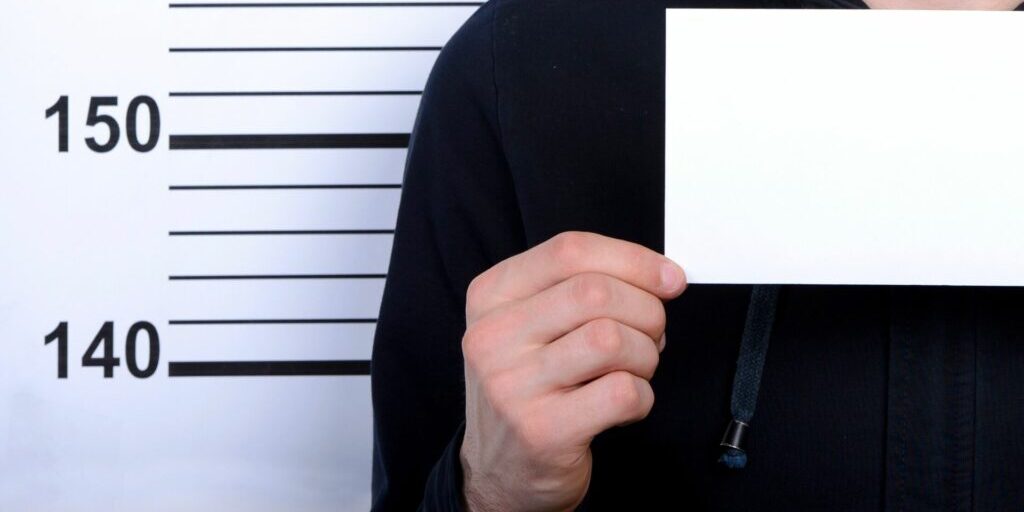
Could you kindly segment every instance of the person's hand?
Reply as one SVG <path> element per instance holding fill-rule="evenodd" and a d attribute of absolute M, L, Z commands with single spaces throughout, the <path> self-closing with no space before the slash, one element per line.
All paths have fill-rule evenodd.
<path fill-rule="evenodd" d="M 664 347 L 665 312 L 662 300 L 678 296 L 686 286 L 684 270 L 663 256 L 640 245 L 589 233 L 564 232 L 530 250 L 499 263 L 474 279 L 467 290 L 467 329 L 462 341 L 466 382 L 466 430 L 460 453 L 465 503 L 471 511 L 566 510 L 579 505 L 589 485 L 592 459 L 589 443 L 603 430 L 644 419 L 655 400 L 649 383 Z"/>

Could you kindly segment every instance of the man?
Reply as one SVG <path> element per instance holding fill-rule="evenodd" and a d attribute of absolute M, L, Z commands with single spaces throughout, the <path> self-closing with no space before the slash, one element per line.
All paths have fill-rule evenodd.
<path fill-rule="evenodd" d="M 858 0 L 753 1 L 503 0 L 485 4 L 445 47 L 428 82 L 412 139 L 389 277 L 379 321 L 372 366 L 375 413 L 374 506 L 375 510 L 692 510 L 1024 510 L 1024 445 L 1015 428 L 1024 422 L 1024 292 L 1018 289 L 967 288 L 787 286 L 768 300 L 770 344 L 758 393 L 756 424 L 746 433 L 747 467 L 723 456 L 722 436 L 731 419 L 730 402 L 740 343 L 760 301 L 749 286 L 693 286 L 687 289 L 682 268 L 659 255 L 663 240 L 665 7 L 794 8 L 869 8 Z M 1013 9 L 1017 0 L 871 0 L 874 8 Z"/>

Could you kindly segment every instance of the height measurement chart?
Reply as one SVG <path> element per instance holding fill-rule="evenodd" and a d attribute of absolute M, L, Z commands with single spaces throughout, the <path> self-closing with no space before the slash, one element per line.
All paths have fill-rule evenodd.
<path fill-rule="evenodd" d="M 390 251 L 408 138 L 426 77 L 444 43 L 479 6 L 479 2 L 183 3 L 96 0 L 75 2 L 7 2 L 0 20 L 0 62 L 4 75 L 0 111 L 0 345 L 4 353 L 0 381 L 0 510 L 345 510 L 369 508 L 372 432 L 368 359 Z"/>

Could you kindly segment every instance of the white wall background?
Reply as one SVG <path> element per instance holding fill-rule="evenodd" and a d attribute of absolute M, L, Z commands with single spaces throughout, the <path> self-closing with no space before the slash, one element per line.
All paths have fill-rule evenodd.
<path fill-rule="evenodd" d="M 437 51 L 478 5 L 411 6 L 379 5 L 185 7 L 158 1 L 115 0 L 3 2 L 0 20 L 0 177 L 0 455 L 0 510 L 366 510 L 369 505 L 371 434 L 369 379 L 364 373 L 388 260 L 405 152 L 404 148 L 169 150 L 170 135 L 306 134 L 409 133 L 422 88 Z M 329 372 L 355 368 L 356 375 L 171 377 L 170 362 L 323 361 Z M 161 120 L 158 146 L 150 152 L 133 151 L 126 138 L 128 103 L 141 94 L 157 102 Z M 149 321 L 159 333 L 159 358 L 154 375 L 138 379 L 127 369 L 126 338 L 130 326 Z M 86 126 L 92 96 L 117 96 L 119 105 L 99 108 L 119 122 L 120 142 L 108 153 L 90 151 L 83 139 L 108 140 L 105 126 Z M 121 360 L 106 379 L 103 368 L 82 366 L 82 358 L 105 322 L 113 322 L 112 353 Z M 58 152 L 58 118 L 43 114 L 62 95 L 68 96 L 68 152 Z M 67 378 L 57 378 L 58 341 L 44 346 L 44 336 L 67 322 Z M 149 354 L 146 335 L 140 335 L 135 359 L 144 367 Z M 140 140 L 149 136 L 147 110 L 138 111 Z"/>

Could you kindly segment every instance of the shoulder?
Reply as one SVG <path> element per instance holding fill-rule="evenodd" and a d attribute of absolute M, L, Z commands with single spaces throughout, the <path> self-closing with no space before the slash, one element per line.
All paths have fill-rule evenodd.
<path fill-rule="evenodd" d="M 557 52 L 564 48 L 580 49 L 581 42 L 600 43 L 590 37 L 605 30 L 621 34 L 644 34 L 662 24 L 664 11 L 672 3 L 660 0 L 491 0 L 482 5 L 456 32 L 444 47 L 435 66 L 444 69 L 478 69 L 482 66 L 520 61 L 535 61 L 548 51 Z M 528 53 L 516 53 L 517 49 Z"/>
<path fill-rule="evenodd" d="M 477 83 L 488 77 L 501 85 L 503 74 L 515 83 L 522 73 L 529 73 L 527 78 L 569 66 L 593 68 L 605 64 L 634 64 L 638 53 L 644 63 L 662 55 L 664 40 L 664 17 L 666 8 L 680 7 L 709 8 L 764 7 L 779 0 L 489 0 L 470 16 L 444 47 L 435 65 L 435 70 L 447 78 L 454 74 L 465 80 Z"/>

